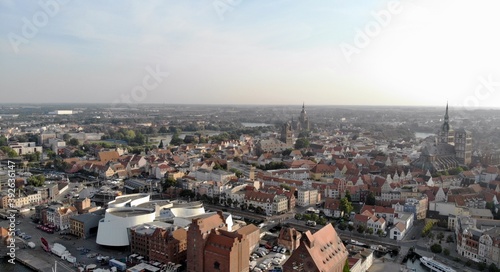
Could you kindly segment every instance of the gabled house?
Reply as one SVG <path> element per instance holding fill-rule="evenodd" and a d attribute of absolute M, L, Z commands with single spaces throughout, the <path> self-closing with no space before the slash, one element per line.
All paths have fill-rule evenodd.
<path fill-rule="evenodd" d="M 380 217 L 384 218 L 387 222 L 391 224 L 395 222 L 394 221 L 395 213 L 394 208 L 390 207 L 375 206 L 367 205 L 366 204 L 361 208 L 360 212 L 362 215 L 364 211 L 368 211 L 376 216 L 380 218 Z"/>
<path fill-rule="evenodd" d="M 326 198 L 325 201 L 324 205 L 323 212 L 325 215 L 326 216 L 337 218 L 339 218 L 343 216 L 344 215 L 342 210 L 340 208 L 340 200 L 338 199 L 330 198 Z"/>

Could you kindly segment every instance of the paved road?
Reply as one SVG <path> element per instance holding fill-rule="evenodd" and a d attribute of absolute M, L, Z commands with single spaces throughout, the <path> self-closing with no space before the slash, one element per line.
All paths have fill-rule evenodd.
<path fill-rule="evenodd" d="M 55 243 L 59 243 L 66 247 L 71 254 L 77 258 L 77 262 L 87 265 L 88 264 L 97 264 L 96 258 L 90 258 L 85 255 L 81 255 L 79 250 L 76 249 L 79 247 L 84 247 L 90 249 L 90 253 L 96 253 L 113 258 L 121 259 L 128 256 L 128 248 L 119 248 L 119 249 L 104 247 L 96 244 L 95 237 L 87 239 L 79 239 L 73 236 L 67 235 L 73 240 L 64 240 L 58 233 L 50 234 L 37 229 L 35 224 L 29 219 L 29 213 L 23 218 L 18 218 L 22 223 L 16 226 L 22 230 L 20 231 L 33 236 L 30 240 L 36 244 L 35 250 L 43 253 L 43 249 L 40 247 L 41 243 L 40 238 L 43 237 L 52 245 Z M 72 266 L 68 262 L 64 261 L 52 254 L 47 253 L 46 255 L 67 265 Z M 5 227 L 10 223 L 6 220 L 0 220 L 0 226 Z M 23 240 L 16 236 L 16 239 Z M 24 250 L 33 250 L 28 248 Z"/>

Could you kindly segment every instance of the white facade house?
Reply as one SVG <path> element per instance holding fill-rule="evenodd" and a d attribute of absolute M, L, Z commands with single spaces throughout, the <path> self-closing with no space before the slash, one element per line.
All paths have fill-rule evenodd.
<path fill-rule="evenodd" d="M 59 154 L 59 150 L 65 148 L 66 146 L 66 142 L 60 139 L 56 138 L 52 138 L 48 140 L 48 142 L 52 151 L 57 154 Z"/>
<path fill-rule="evenodd" d="M 212 170 L 212 171 L 204 169 L 197 169 L 199 170 L 190 173 L 189 176 L 191 176 L 195 178 L 200 181 L 213 181 L 224 182 L 224 183 L 237 176 L 233 173 L 220 170 Z"/>
<path fill-rule="evenodd" d="M 20 143 L 9 143 L 9 147 L 13 149 L 18 155 L 32 154 L 33 153 L 39 152 L 40 154 L 43 153 L 43 149 L 42 146 L 37 146 L 35 142 L 24 142 Z"/>
<path fill-rule="evenodd" d="M 31 205 L 37 205 L 42 201 L 42 197 L 39 191 L 38 193 L 28 195 L 26 196 L 9 199 L 9 205 L 11 205 L 14 207 L 20 208 Z"/>
<path fill-rule="evenodd" d="M 298 189 L 298 194 L 297 205 L 302 207 L 311 205 L 315 205 L 318 201 L 318 190 L 314 189 L 300 189 L 299 191 Z"/>
<path fill-rule="evenodd" d="M 390 230 L 389 234 L 391 239 L 398 240 L 402 240 L 409 230 L 413 224 L 414 220 L 414 218 L 413 214 L 409 213 L 399 213 L 397 217 L 394 218 L 394 225 L 392 229 Z"/>

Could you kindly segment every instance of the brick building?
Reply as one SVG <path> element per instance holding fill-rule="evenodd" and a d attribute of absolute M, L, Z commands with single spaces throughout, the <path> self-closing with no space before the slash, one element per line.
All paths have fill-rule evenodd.
<path fill-rule="evenodd" d="M 202 215 L 193 219 L 188 231 L 187 232 L 187 272 L 201 272 L 205 271 L 204 268 L 205 261 L 204 260 L 204 251 L 206 243 L 212 230 L 222 229 L 223 230 L 227 229 L 227 225 L 225 223 L 225 219 L 222 213 L 220 211 L 215 214 Z"/>
<path fill-rule="evenodd" d="M 304 271 L 317 272 L 321 271 L 328 272 L 342 272 L 348 256 L 348 252 L 332 225 L 329 224 L 313 234 L 309 231 L 304 233 L 300 246 L 295 250 L 287 261 L 283 264 L 283 271 Z"/>
<path fill-rule="evenodd" d="M 193 219 L 191 224 L 187 233 L 187 271 L 191 272 L 200 271 L 206 272 L 215 271 L 234 271 L 236 272 L 249 271 L 249 260 L 250 252 L 258 245 L 260 237 L 260 229 L 251 224 L 232 232 L 227 230 L 223 213 L 219 212 L 215 214 L 207 214 Z"/>
<path fill-rule="evenodd" d="M 152 222 L 135 226 L 130 229 L 130 239 L 131 253 L 136 253 L 146 257 L 151 261 L 156 261 L 164 263 L 172 262 L 178 264 L 186 260 L 187 240 L 187 230 L 180 228 L 175 229 L 171 224 L 160 222 Z"/>
<path fill-rule="evenodd" d="M 291 252 L 292 252 L 299 247 L 302 235 L 300 232 L 293 228 L 283 227 L 280 231 L 277 242 L 279 246 L 283 246 Z"/>
<path fill-rule="evenodd" d="M 204 267 L 203 271 L 209 272 L 214 271 L 224 271 L 245 272 L 249 271 L 249 262 L 250 250 L 248 238 L 246 235 L 235 232 L 230 232 L 220 229 L 216 230 L 212 230 L 207 240 L 204 250 Z"/>

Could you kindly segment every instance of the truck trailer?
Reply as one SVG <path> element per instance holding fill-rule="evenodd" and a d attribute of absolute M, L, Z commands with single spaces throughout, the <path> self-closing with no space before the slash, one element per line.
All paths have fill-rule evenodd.
<path fill-rule="evenodd" d="M 126 264 L 115 259 L 111 259 L 110 261 L 109 259 L 109 266 L 112 267 L 116 267 L 118 271 L 126 271 Z"/>

